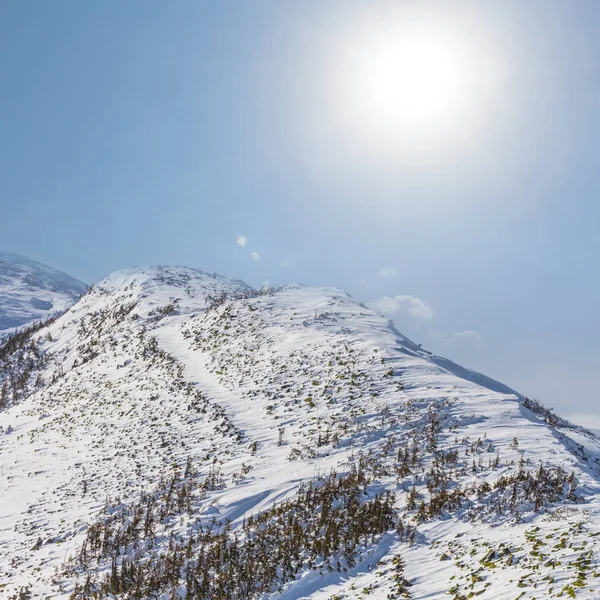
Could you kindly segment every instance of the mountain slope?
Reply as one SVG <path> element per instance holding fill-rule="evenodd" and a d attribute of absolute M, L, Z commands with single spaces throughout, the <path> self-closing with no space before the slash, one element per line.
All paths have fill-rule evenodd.
<path fill-rule="evenodd" d="M 0 251 L 0 336 L 35 321 L 43 320 L 72 306 L 87 289 L 85 284 L 62 272 L 17 254 Z"/>
<path fill-rule="evenodd" d="M 32 361 L 25 374 L 31 382 L 27 396 L 9 397 L 0 419 L 0 584 L 7 598 L 20 592 L 48 598 L 441 598 L 594 597 L 599 533 L 598 512 L 600 444 L 594 435 L 564 421 L 528 399 L 495 391 L 497 382 L 469 373 L 418 348 L 377 314 L 337 289 L 290 287 L 259 294 L 241 282 L 184 268 L 158 267 L 115 274 L 88 292 L 70 311 L 44 329 L 31 332 L 28 341 L 44 359 Z M 19 378 L 24 361 L 6 360 L 12 378 Z M 0 385 L 9 371 L 0 367 Z M 6 353 L 13 358 L 25 345 Z"/>

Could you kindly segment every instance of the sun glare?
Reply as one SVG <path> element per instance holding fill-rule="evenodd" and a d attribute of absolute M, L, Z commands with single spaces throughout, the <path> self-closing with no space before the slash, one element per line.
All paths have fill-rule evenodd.
<path fill-rule="evenodd" d="M 412 35 L 384 43 L 366 51 L 362 66 L 364 70 L 358 77 L 360 82 L 359 101 L 364 103 L 364 110 L 372 111 L 380 119 L 392 124 L 400 124 L 406 127 L 421 127 L 453 116 L 453 112 L 459 108 L 461 93 L 465 93 L 460 62 L 455 48 L 446 46 L 442 42 L 423 35 Z"/>
<path fill-rule="evenodd" d="M 345 50 L 338 59 L 335 84 L 332 97 L 337 125 L 347 130 L 354 140 L 372 141 L 381 147 L 387 140 L 397 145 L 402 141 L 422 143 L 429 147 L 443 136 L 462 130 L 478 107 L 479 70 L 478 60 L 464 36 L 454 34 L 439 27 L 405 23 L 400 27 L 365 27 L 361 33 L 353 35 L 343 46 Z"/>

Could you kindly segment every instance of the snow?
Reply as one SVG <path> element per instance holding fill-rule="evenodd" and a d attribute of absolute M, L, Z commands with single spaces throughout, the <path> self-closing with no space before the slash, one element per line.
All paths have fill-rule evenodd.
<path fill-rule="evenodd" d="M 26 399 L 0 413 L 0 575 L 0 597 L 9 598 L 26 585 L 35 598 L 69 598 L 76 580 L 64 571 L 81 546 L 87 528 L 111 501 L 129 504 L 190 457 L 204 474 L 217 462 L 226 484 L 201 501 L 202 519 L 230 520 L 233 527 L 295 494 L 299 485 L 323 473 L 347 471 L 360 455 L 381 455 L 386 444 L 392 449 L 386 459 L 393 466 L 396 451 L 434 411 L 445 423 L 438 440 L 443 450 L 457 449 L 466 463 L 481 461 L 477 471 L 460 476 L 465 486 L 514 472 L 522 456 L 534 472 L 540 464 L 575 472 L 584 504 L 558 503 L 515 520 L 514 515 L 472 514 L 465 510 L 421 523 L 413 546 L 391 531 L 363 548 L 357 565 L 345 573 L 309 570 L 268 596 L 274 599 L 393 598 L 393 557 L 402 555 L 412 599 L 458 598 L 481 592 L 482 599 L 548 598 L 577 580 L 577 557 L 590 550 L 595 553 L 586 586 L 576 587 L 576 598 L 598 598 L 600 586 L 590 574 L 597 573 L 600 440 L 593 434 L 576 426 L 551 427 L 541 416 L 524 407 L 521 396 L 498 382 L 425 352 L 393 328 L 387 320 L 338 289 L 291 286 L 259 295 L 243 282 L 182 267 L 155 267 L 117 272 L 93 288 L 61 318 L 35 336 L 51 360 L 41 373 L 45 384 Z M 393 491 L 401 516 L 412 479 L 381 475 L 375 486 Z M 484 560 L 491 549 L 506 550 L 500 559 Z M 486 466 L 498 453 L 502 463 L 496 470 Z M 147 350 L 153 337 L 162 357 Z M 552 550 L 566 533 L 570 544 Z M 561 566 L 546 566 L 550 556 L 559 558 Z M 413 481 L 427 495 L 423 479 Z"/>
<path fill-rule="evenodd" d="M 32 322 L 46 319 L 71 307 L 86 290 L 88 286 L 62 272 L 19 255 L 0 251 L 0 337 Z"/>

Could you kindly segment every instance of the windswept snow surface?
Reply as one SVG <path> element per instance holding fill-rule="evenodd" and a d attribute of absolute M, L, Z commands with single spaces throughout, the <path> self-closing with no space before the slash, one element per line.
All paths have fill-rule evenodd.
<path fill-rule="evenodd" d="M 62 272 L 17 254 L 0 251 L 0 337 L 32 322 L 46 319 L 54 314 L 62 312 L 72 306 L 87 289 L 85 284 Z"/>
<path fill-rule="evenodd" d="M 298 572 L 293 580 L 280 582 L 260 598 L 302 599 L 398 598 L 395 557 L 402 556 L 411 599 L 418 599 L 600 597 L 598 496 L 600 443 L 592 433 L 524 407 L 521 396 L 493 391 L 493 379 L 457 376 L 457 366 L 447 367 L 392 328 L 387 320 L 338 289 L 295 286 L 260 294 L 242 282 L 181 267 L 159 267 L 119 272 L 93 288 L 71 310 L 35 337 L 49 360 L 35 376 L 40 381 L 34 394 L 0 412 L 0 597 L 9 599 L 26 590 L 35 598 L 68 598 L 95 568 L 101 575 L 111 567 L 100 560 L 89 572 L 76 564 L 87 530 L 112 507 L 129 505 L 189 459 L 205 476 L 218 465 L 224 484 L 194 499 L 201 522 L 230 520 L 233 532 L 249 519 L 296 495 L 301 484 L 332 472 L 346 473 L 363 457 L 375 457 L 381 467 L 367 494 L 391 490 L 399 518 L 417 528 L 411 541 L 393 529 L 360 542 L 355 566 L 332 561 Z M 495 482 L 514 473 L 560 468 L 577 482 L 577 494 L 516 511 L 495 511 Z M 445 468 L 452 473 L 451 489 L 490 483 L 490 491 L 471 495 L 460 508 L 420 520 L 406 502 L 413 486 L 421 499 L 429 500 L 428 471 L 433 463 L 456 453 Z M 438 420 L 436 447 L 429 451 L 423 443 L 421 459 L 410 474 L 398 472 L 399 454 Z M 185 538 L 195 525 L 184 517 L 161 522 L 153 552 L 166 551 L 172 536 Z"/>

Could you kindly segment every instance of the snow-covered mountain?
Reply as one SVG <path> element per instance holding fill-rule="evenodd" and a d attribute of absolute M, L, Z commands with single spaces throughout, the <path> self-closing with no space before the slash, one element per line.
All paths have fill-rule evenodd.
<path fill-rule="evenodd" d="M 225 599 L 425 599 L 600 598 L 600 495 L 600 442 L 596 436 L 491 380 L 424 351 L 390 326 L 387 320 L 338 289 L 292 286 L 258 293 L 239 281 L 184 268 L 157 267 L 116 273 L 87 292 L 68 312 L 44 328 L 21 332 L 0 348 L 0 598 Z"/>
<path fill-rule="evenodd" d="M 35 321 L 44 320 L 71 307 L 88 288 L 85 284 L 62 272 L 43 264 L 17 254 L 0 251 L 0 338 L 8 333 Z"/>

